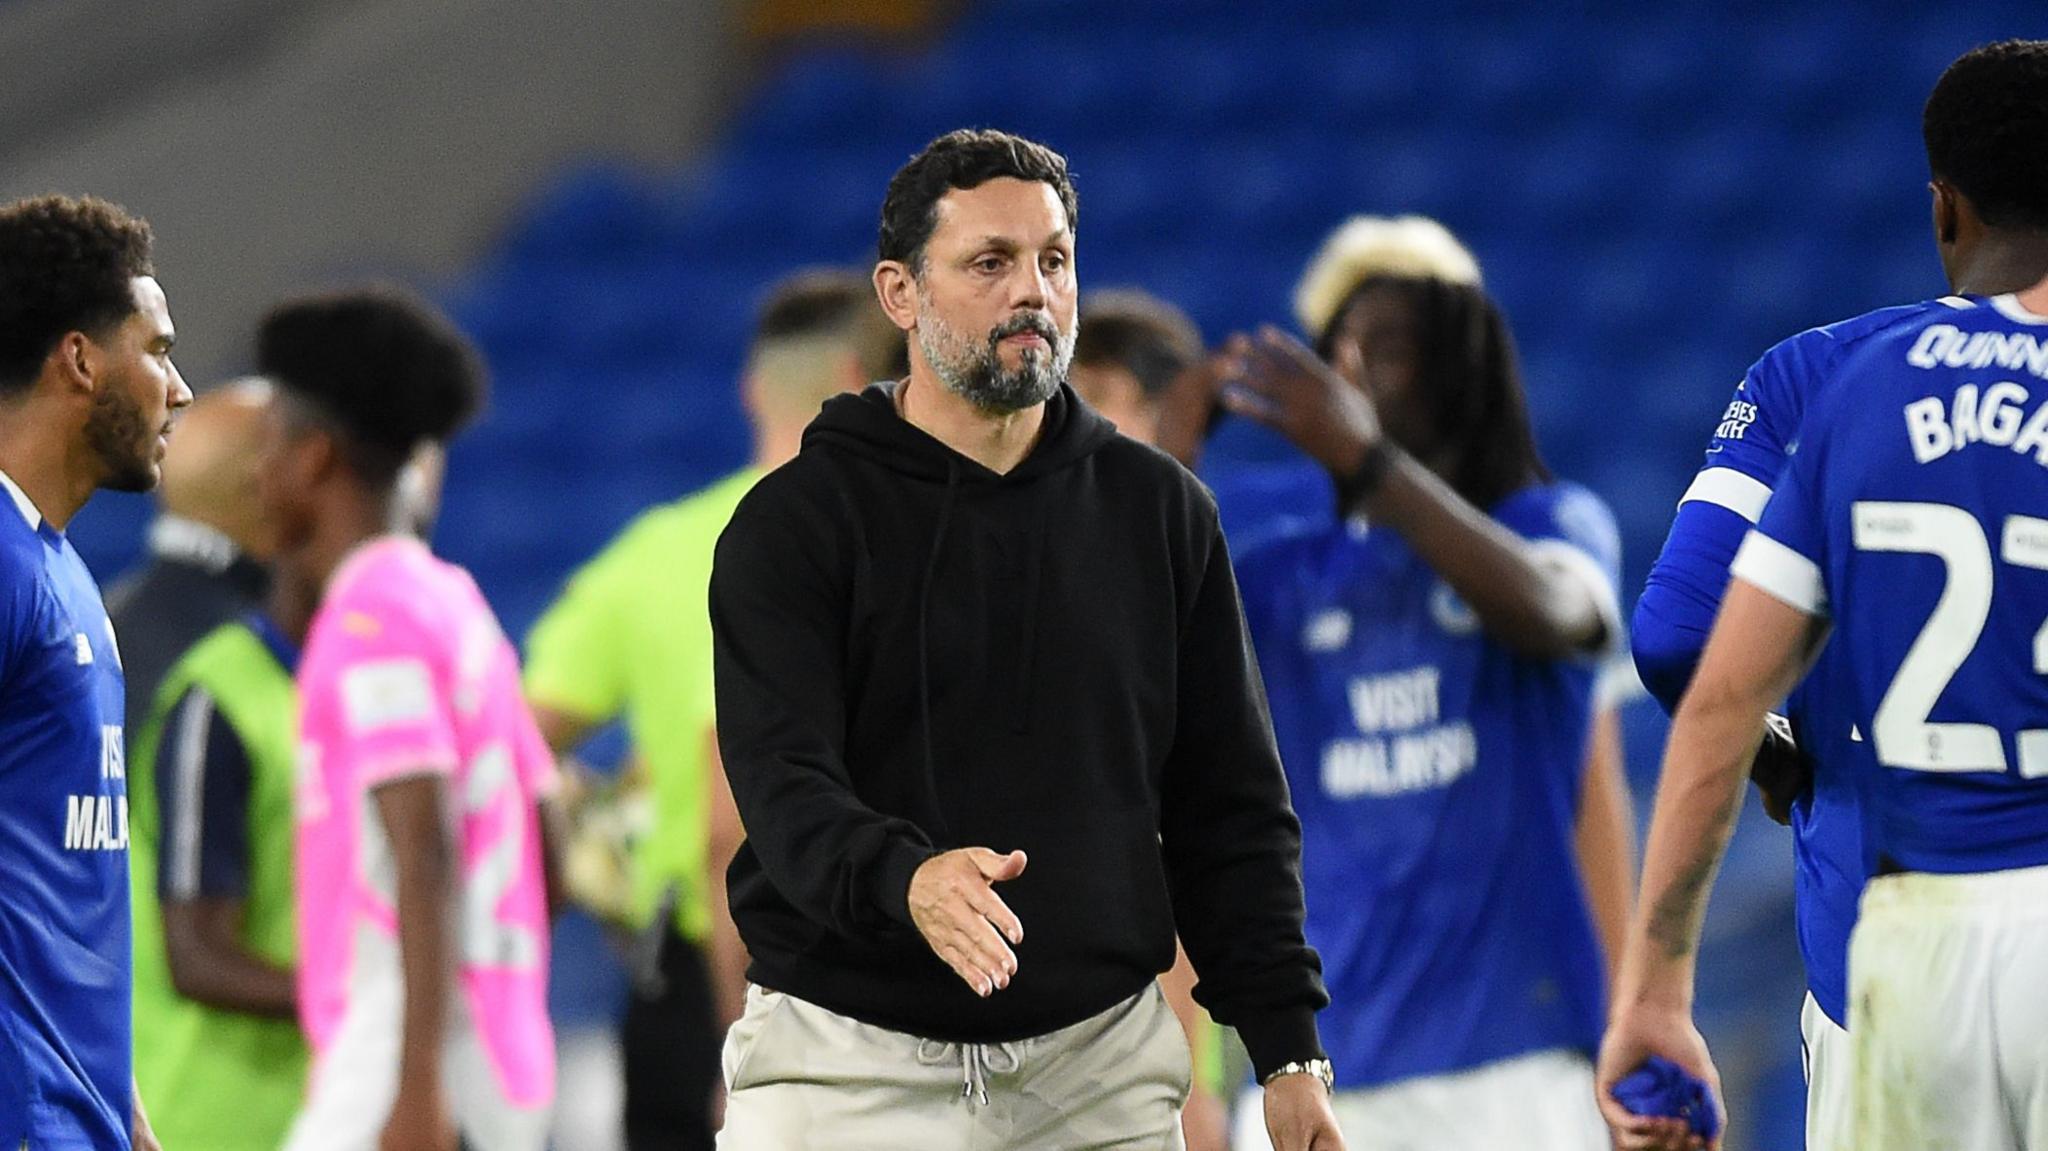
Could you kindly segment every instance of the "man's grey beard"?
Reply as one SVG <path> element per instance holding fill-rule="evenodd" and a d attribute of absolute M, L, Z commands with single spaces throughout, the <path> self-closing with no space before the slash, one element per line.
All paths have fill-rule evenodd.
<path fill-rule="evenodd" d="M 978 344 L 949 327 L 928 307 L 919 307 L 918 338 L 922 354 L 946 388 L 986 413 L 1012 413 L 1047 401 L 1067 378 L 1074 352 L 1077 331 L 1060 332 L 1049 318 L 1040 313 L 1020 313 L 993 330 L 984 341 Z M 1035 348 L 1022 349 L 1020 365 L 1014 370 L 1006 370 L 1001 362 L 1000 340 L 1027 331 L 1038 332 L 1050 346 L 1050 354 Z"/>

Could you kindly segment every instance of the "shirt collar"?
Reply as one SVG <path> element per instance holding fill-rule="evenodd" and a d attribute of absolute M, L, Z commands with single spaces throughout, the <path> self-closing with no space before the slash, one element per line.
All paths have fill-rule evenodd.
<path fill-rule="evenodd" d="M 32 530 L 38 530 L 42 527 L 44 519 L 39 510 L 33 502 L 10 476 L 0 469 L 0 487 L 4 487 L 13 504 Z"/>
<path fill-rule="evenodd" d="M 2032 325 L 2048 324 L 2048 318 L 2031 312 L 2018 302 L 2015 292 L 1991 298 L 1991 305 L 2007 318 L 2020 323 Z"/>

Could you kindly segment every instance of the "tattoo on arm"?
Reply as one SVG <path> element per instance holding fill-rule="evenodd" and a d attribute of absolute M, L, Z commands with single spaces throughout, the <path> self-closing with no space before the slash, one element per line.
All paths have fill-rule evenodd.
<path fill-rule="evenodd" d="M 1707 823 L 1706 832 L 1696 843 L 1694 852 L 1653 906 L 1647 922 L 1647 936 L 1670 960 L 1688 957 L 1696 948 L 1708 892 L 1719 861 L 1722 847 L 1731 833 L 1742 795 L 1738 792 L 1718 802 Z"/>

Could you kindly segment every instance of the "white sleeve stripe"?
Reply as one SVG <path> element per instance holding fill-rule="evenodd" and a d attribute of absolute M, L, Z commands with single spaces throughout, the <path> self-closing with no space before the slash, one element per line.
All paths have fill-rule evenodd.
<path fill-rule="evenodd" d="M 1753 585 L 1789 606 L 1813 616 L 1826 616 L 1828 612 L 1823 578 L 1819 568 L 1812 560 L 1780 542 L 1756 530 L 1750 530 L 1730 566 L 1731 575 Z"/>
<path fill-rule="evenodd" d="M 179 739 L 171 766 L 175 799 L 174 825 L 165 839 L 172 852 L 166 864 L 168 893 L 177 898 L 196 898 L 200 889 L 200 844 L 203 821 L 204 779 L 214 704 L 206 689 L 195 687 L 189 692 L 179 710 Z"/>
<path fill-rule="evenodd" d="M 1680 504 L 1693 501 L 1707 502 L 1734 512 L 1753 524 L 1758 522 L 1772 494 L 1771 487 L 1752 477 L 1731 468 L 1709 468 L 1699 473 L 1680 500 Z"/>

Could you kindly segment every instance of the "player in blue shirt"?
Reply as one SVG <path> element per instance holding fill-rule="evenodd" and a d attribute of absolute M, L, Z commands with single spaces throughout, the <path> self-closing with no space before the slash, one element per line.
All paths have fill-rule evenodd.
<path fill-rule="evenodd" d="M 102 201 L 50 196 L 0 206 L 0 579 L 0 1141 L 0 1145 L 45 1151 L 154 1149 L 131 1078 L 130 942 L 122 675 L 113 630 L 91 577 L 63 530 L 97 488 L 142 491 L 154 486 L 173 413 L 193 398 L 169 358 L 175 333 L 150 261 L 151 236 L 147 224 Z"/>
<path fill-rule="evenodd" d="M 1869 762 L 1869 746 L 1853 718 L 1848 681 L 1836 649 L 1828 649 L 1784 703 L 1791 724 L 1767 735 L 1752 770 L 1770 812 L 1793 826 L 1797 926 L 1810 992 L 1800 1020 L 1808 1057 L 1808 1146 L 1835 1147 L 1849 1121 L 1847 951 L 1859 897 L 1870 867 L 1852 783 L 1857 765 Z M 1641 677 L 1667 708 L 1675 708 L 1693 671 L 1728 579 L 1728 566 L 1745 534 L 1763 513 L 1814 393 L 1855 346 L 1919 309 L 1888 309 L 1798 335 L 1770 350 L 1745 376 L 1719 421 L 1702 469 L 1687 492 L 1636 610 L 1631 636 Z M 2048 130 L 2040 99 L 2048 97 L 2040 43 L 2000 45 L 1970 53 L 1949 70 L 1929 102 L 1925 127 L 1930 157 L 1943 178 L 1937 181 L 1938 226 L 1950 282 L 1961 295 L 1978 299 L 2029 285 L 2048 272 L 2048 251 L 2036 228 L 1997 210 L 1987 222 L 1973 200 L 2045 178 L 2000 141 Z"/>
<path fill-rule="evenodd" d="M 1413 218 L 1355 220 L 1336 233 L 1310 268 L 1296 304 L 1315 353 L 1273 330 L 1231 342 L 1220 371 L 1224 405 L 1283 432 L 1334 476 L 1341 522 L 1254 548 L 1236 567 L 1295 807 L 1302 821 L 1308 933 L 1322 954 L 1333 1003 L 1320 1020 L 1337 1075 L 1336 1110 L 1350 1147 L 1595 1149 L 1606 1143 L 1591 1098 L 1591 1061 L 1604 1011 L 1604 967 L 1587 882 L 1602 877 L 1623 901 L 1628 884 L 1628 816 L 1620 779 L 1586 779 L 1600 655 L 1619 641 L 1616 531 L 1606 508 L 1586 490 L 1550 479 L 1534 446 L 1504 321 L 1481 287 L 1476 261 L 1437 223 Z M 1592 805 L 1605 820 L 1581 869 L 1582 810 Z"/>

